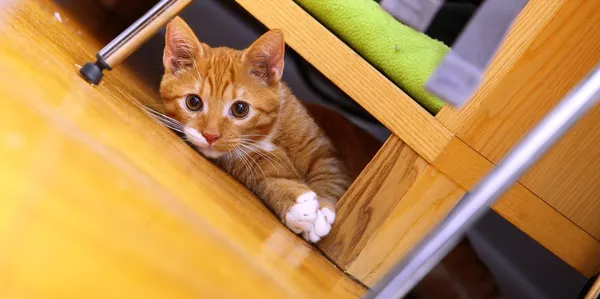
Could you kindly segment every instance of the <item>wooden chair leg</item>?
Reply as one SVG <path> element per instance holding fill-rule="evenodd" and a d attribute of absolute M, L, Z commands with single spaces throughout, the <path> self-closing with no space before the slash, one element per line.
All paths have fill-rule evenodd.
<path fill-rule="evenodd" d="M 397 262 L 433 227 L 454 207 L 465 191 L 432 166 L 397 137 L 392 135 L 355 181 L 338 204 L 337 223 L 333 227 L 331 233 L 319 243 L 319 247 L 341 268 L 368 286 L 373 286 Z"/>

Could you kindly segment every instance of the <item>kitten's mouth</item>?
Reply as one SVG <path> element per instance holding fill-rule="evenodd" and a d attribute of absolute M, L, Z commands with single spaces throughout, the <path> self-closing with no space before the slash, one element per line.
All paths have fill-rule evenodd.
<path fill-rule="evenodd" d="M 206 157 L 215 159 L 220 157 L 225 154 L 224 153 L 213 149 L 209 146 L 209 148 L 204 148 L 206 149 L 200 148 L 198 148 L 198 151 L 200 151 L 202 155 L 206 156 Z"/>
<path fill-rule="evenodd" d="M 184 127 L 184 132 L 187 139 L 201 154 L 209 158 L 215 159 L 225 154 L 223 152 L 216 150 L 214 144 L 209 144 L 203 136 L 196 130 L 192 128 Z"/>

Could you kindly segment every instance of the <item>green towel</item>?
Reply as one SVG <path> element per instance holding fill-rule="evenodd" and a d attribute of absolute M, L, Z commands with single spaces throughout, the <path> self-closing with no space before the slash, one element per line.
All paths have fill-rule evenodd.
<path fill-rule="evenodd" d="M 399 22 L 372 0 L 294 0 L 304 9 L 317 19 L 368 61 L 382 72 L 409 95 L 432 114 L 436 114 L 444 104 L 440 99 L 428 93 L 425 89 L 425 84 L 445 55 L 450 50 L 447 46 Z"/>

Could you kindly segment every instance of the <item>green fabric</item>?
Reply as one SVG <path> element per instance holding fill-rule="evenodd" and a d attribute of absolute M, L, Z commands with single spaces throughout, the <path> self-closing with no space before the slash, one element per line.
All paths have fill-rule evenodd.
<path fill-rule="evenodd" d="M 295 0 L 299 5 L 333 32 L 368 61 L 382 72 L 409 95 L 432 114 L 436 114 L 444 104 L 441 100 L 427 92 L 424 88 L 425 84 L 449 49 L 446 45 L 400 23 L 384 10 L 374 0 Z"/>

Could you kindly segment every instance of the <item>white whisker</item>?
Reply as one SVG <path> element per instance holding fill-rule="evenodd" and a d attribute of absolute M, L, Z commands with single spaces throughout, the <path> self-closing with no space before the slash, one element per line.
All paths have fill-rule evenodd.
<path fill-rule="evenodd" d="M 246 145 L 250 145 L 255 147 L 257 151 L 258 150 L 262 150 L 262 152 L 275 158 L 281 162 L 281 164 L 287 165 L 280 157 L 269 151 L 263 150 L 260 146 L 256 145 L 257 141 L 249 139 L 237 138 L 239 139 L 237 139 L 240 144 L 242 143 Z M 282 149 L 278 147 L 273 144 L 269 144 L 274 150 L 278 150 L 284 153 L 285 153 Z"/>
<path fill-rule="evenodd" d="M 175 119 L 150 108 L 142 105 L 140 105 L 144 110 L 146 112 L 155 119 L 160 121 L 164 125 L 169 128 L 178 132 L 183 133 L 184 133 L 184 125 Z"/>
<path fill-rule="evenodd" d="M 236 156 L 238 157 L 238 161 L 239 160 L 243 163 L 245 168 L 250 172 L 250 176 L 253 180 L 252 186 L 256 186 L 256 177 L 252 168 L 246 160 L 246 159 L 243 154 L 238 150 L 240 149 L 235 149 Z M 255 191 L 254 189 L 253 187 L 253 191 Z"/>
<path fill-rule="evenodd" d="M 239 150 L 245 154 L 247 158 L 248 158 L 256 165 L 263 175 L 266 183 L 267 181 L 267 180 L 266 176 L 264 172 L 260 166 L 256 161 L 255 159 L 251 157 L 248 153 L 241 148 L 238 148 Z"/>
<path fill-rule="evenodd" d="M 261 150 L 257 150 L 248 145 L 241 143 L 240 144 L 240 145 L 258 154 L 269 162 L 277 172 L 277 177 L 279 177 L 280 176 L 278 167 L 274 166 L 276 165 L 272 163 L 275 162 L 277 162 L 268 157 L 264 154 L 259 151 Z"/>

